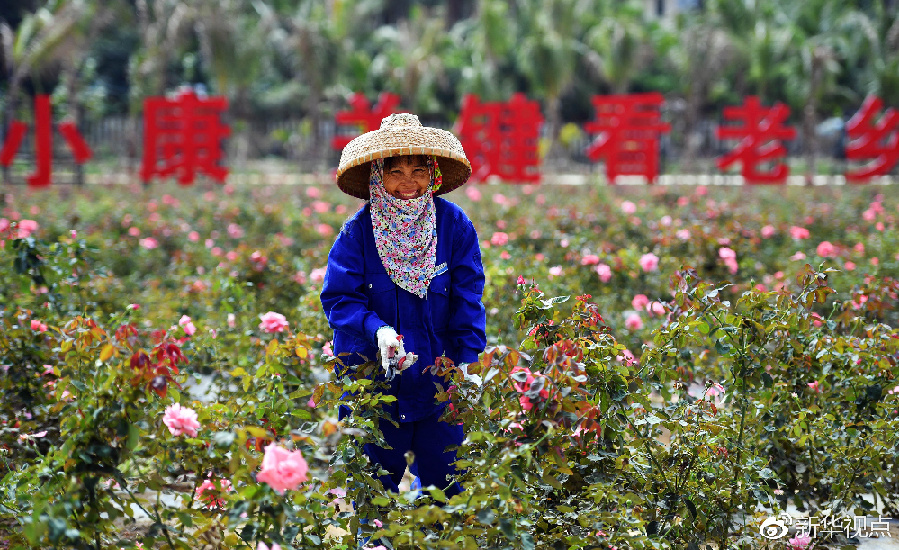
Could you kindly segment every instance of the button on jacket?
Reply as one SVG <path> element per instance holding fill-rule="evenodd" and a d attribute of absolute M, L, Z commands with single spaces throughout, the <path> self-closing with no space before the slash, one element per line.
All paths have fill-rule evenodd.
<path fill-rule="evenodd" d="M 420 356 L 416 363 L 395 376 L 391 391 L 398 401 L 386 405 L 389 414 L 397 421 L 416 421 L 429 416 L 445 406 L 435 400 L 437 378 L 423 368 L 433 365 L 437 356 L 447 356 L 457 364 L 475 362 L 486 345 L 486 318 L 482 298 L 485 280 L 477 234 L 470 220 L 458 206 L 444 199 L 435 197 L 437 237 L 436 260 L 437 269 L 425 298 L 420 298 L 395 284 L 385 270 L 375 244 L 369 203 L 365 204 L 343 227 L 330 252 L 321 298 L 324 311 L 334 332 L 332 349 L 345 366 L 353 366 L 377 358 L 377 329 L 386 325 L 393 327 L 403 338 L 405 349 Z M 378 376 L 383 379 L 384 373 L 382 368 Z"/>

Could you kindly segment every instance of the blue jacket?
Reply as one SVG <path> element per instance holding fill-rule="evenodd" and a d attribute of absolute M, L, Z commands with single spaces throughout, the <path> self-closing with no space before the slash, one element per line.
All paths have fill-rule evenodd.
<path fill-rule="evenodd" d="M 434 364 L 435 357 L 444 355 L 458 364 L 475 362 L 486 345 L 486 317 L 482 299 L 485 282 L 477 233 L 468 217 L 458 206 L 444 199 L 435 197 L 437 231 L 436 272 L 424 299 L 395 285 L 383 266 L 375 244 L 369 202 L 345 223 L 330 252 L 321 298 L 323 309 L 334 332 L 332 349 L 345 365 L 352 366 L 377 358 L 377 329 L 385 325 L 393 327 L 403 338 L 405 349 L 420 356 L 416 363 L 395 376 L 391 391 L 397 398 L 388 412 L 395 420 L 407 422 L 419 420 L 435 413 L 445 405 L 436 402 L 436 378 L 423 368 Z"/>

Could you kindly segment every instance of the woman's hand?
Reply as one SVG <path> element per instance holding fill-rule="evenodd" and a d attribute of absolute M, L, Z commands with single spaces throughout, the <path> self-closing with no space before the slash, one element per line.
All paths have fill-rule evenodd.
<path fill-rule="evenodd" d="M 395 330 L 391 327 L 387 326 L 383 326 L 377 330 L 376 335 L 381 356 L 382 367 L 386 370 L 390 369 L 391 361 L 399 349 L 401 354 L 405 355 L 401 340 Z"/>
<path fill-rule="evenodd" d="M 483 383 L 481 377 L 477 374 L 469 373 L 467 369 L 469 365 L 463 363 L 457 367 L 463 372 L 464 379 L 471 382 L 480 388 Z"/>

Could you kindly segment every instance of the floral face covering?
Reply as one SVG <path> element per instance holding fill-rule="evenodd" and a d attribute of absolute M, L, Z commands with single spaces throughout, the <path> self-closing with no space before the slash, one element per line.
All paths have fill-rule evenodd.
<path fill-rule="evenodd" d="M 376 247 L 385 269 L 395 284 L 421 298 L 425 297 L 436 267 L 436 209 L 433 199 L 433 194 L 443 181 L 435 158 L 428 156 L 427 161 L 430 177 L 428 188 L 422 196 L 407 200 L 399 199 L 389 194 L 383 184 L 383 159 L 377 159 L 372 162 L 370 181 L 371 211 Z"/>

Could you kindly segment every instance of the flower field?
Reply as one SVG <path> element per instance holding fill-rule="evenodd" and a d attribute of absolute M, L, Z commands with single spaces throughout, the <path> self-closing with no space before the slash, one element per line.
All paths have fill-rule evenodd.
<path fill-rule="evenodd" d="M 485 380 L 475 387 L 448 361 L 420 359 L 416 366 L 444 374 L 448 417 L 465 425 L 459 479 L 466 491 L 448 500 L 437 486 L 395 494 L 383 491 L 360 449 L 379 438 L 380 403 L 391 400 L 373 378 L 374 362 L 338 379 L 319 297 L 329 249 L 343 222 L 361 205 L 324 180 L 300 186 L 95 186 L 43 190 L 4 188 L 0 225 L 0 548 L 355 548 L 371 535 L 370 548 L 838 548 L 857 546 L 859 535 L 847 527 L 805 539 L 792 526 L 774 536 L 759 526 L 789 506 L 807 517 L 899 516 L 899 195 L 891 186 L 807 188 L 467 186 L 446 197 L 463 207 L 479 231 L 485 268 L 488 348 L 470 369 Z M 337 402 L 346 391 L 355 393 L 356 414 L 338 423 Z"/>

